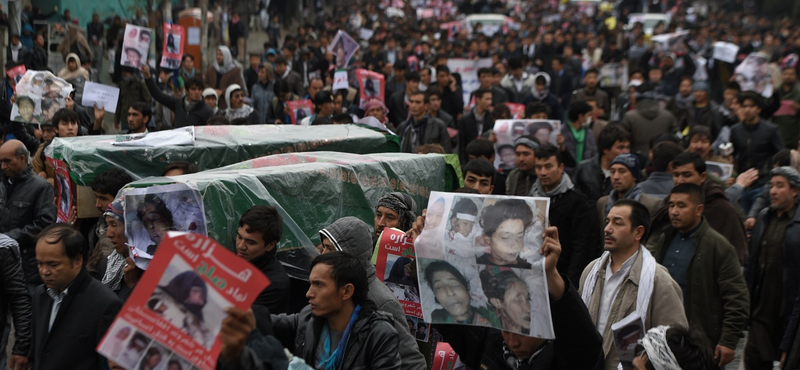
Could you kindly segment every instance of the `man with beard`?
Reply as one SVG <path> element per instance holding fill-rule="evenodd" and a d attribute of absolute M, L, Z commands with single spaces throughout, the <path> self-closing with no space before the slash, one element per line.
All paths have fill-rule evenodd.
<path fill-rule="evenodd" d="M 392 192 L 380 198 L 376 206 L 374 221 L 374 234 L 373 238 L 377 241 L 384 229 L 385 228 L 396 228 L 405 231 L 410 230 L 416 218 L 417 207 L 415 201 L 407 194 L 399 192 Z"/>

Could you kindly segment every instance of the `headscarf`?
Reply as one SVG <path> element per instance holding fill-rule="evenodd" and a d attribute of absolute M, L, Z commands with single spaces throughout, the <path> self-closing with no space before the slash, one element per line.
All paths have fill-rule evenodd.
<path fill-rule="evenodd" d="M 542 101 L 549 95 L 549 90 L 551 82 L 550 76 L 544 72 L 540 72 L 533 75 L 534 82 L 540 77 L 544 78 L 545 82 L 545 90 L 541 92 L 536 88 L 536 83 L 531 89 L 531 93 L 537 100 Z"/>
<path fill-rule="evenodd" d="M 651 328 L 639 342 L 644 348 L 647 355 L 648 359 L 656 370 L 682 370 L 670 348 L 667 341 L 666 334 L 669 327 L 664 325 L 653 328 Z"/>
<path fill-rule="evenodd" d="M 214 69 L 219 73 L 223 75 L 229 72 L 235 68 L 235 66 L 232 55 L 230 49 L 226 46 L 219 46 L 217 50 L 223 53 L 223 65 L 220 65 L 216 59 L 216 57 L 214 61 Z"/>
<path fill-rule="evenodd" d="M 394 192 L 381 197 L 375 208 L 382 207 L 390 209 L 398 214 L 400 221 L 398 228 L 404 231 L 410 230 L 416 218 L 416 202 L 407 194 L 399 192 Z"/>
<path fill-rule="evenodd" d="M 364 110 L 365 113 L 367 113 L 373 109 L 377 108 L 381 108 L 383 110 L 384 114 L 384 118 L 381 122 L 381 123 L 386 124 L 388 121 L 388 115 L 389 111 L 388 109 L 383 102 L 377 99 L 370 99 L 366 104 Z"/>
<path fill-rule="evenodd" d="M 120 287 L 124 274 L 125 257 L 114 250 L 107 258 L 107 266 L 106 271 L 100 282 L 113 291 L 117 291 Z M 114 217 L 119 223 L 124 223 L 124 219 L 123 202 L 121 198 L 110 203 L 103 214 L 103 217 Z"/>
<path fill-rule="evenodd" d="M 210 88 L 206 88 L 202 93 L 202 96 L 204 99 L 209 96 L 213 95 L 216 99 L 217 102 L 215 106 L 211 107 L 215 114 L 218 110 L 218 103 L 219 97 L 215 89 L 208 87 Z"/>
<path fill-rule="evenodd" d="M 237 90 L 241 91 L 242 87 L 237 84 L 232 84 L 226 89 L 225 96 L 225 100 L 228 104 L 228 108 L 226 108 L 223 114 L 231 122 L 235 119 L 243 118 L 247 118 L 254 110 L 250 105 L 244 104 L 240 107 L 235 109 L 231 108 L 230 103 L 230 99 L 232 94 Z"/>
<path fill-rule="evenodd" d="M 90 79 L 89 73 L 86 69 L 82 67 L 80 58 L 77 54 L 73 53 L 69 53 L 65 60 L 67 65 L 64 66 L 58 73 L 58 77 L 68 81 L 73 80 L 77 78 L 82 77 L 86 80 Z M 69 70 L 68 66 L 67 66 L 70 59 L 74 59 L 77 65 L 77 69 L 74 71 Z"/>

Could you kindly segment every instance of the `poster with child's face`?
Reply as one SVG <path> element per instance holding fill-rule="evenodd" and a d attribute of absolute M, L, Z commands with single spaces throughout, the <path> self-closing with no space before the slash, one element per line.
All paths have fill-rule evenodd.
<path fill-rule="evenodd" d="M 539 253 L 548 216 L 549 198 L 512 197 L 432 192 L 430 199 L 425 227 L 415 242 L 422 310 L 425 322 L 493 327 L 502 330 L 540 338 L 554 338 L 549 306 L 549 299 L 544 269 L 544 259 Z"/>
<path fill-rule="evenodd" d="M 561 121 L 553 120 L 539 120 L 526 119 L 522 120 L 499 120 L 495 121 L 494 132 L 497 138 L 495 145 L 495 160 L 494 164 L 497 169 L 510 170 L 516 168 L 516 162 L 514 141 L 521 136 L 531 136 L 536 138 L 540 144 L 550 143 L 556 145 L 556 140 L 560 130 Z"/>
<path fill-rule="evenodd" d="M 163 26 L 164 28 L 164 43 L 161 62 L 160 64 L 161 68 L 176 69 L 180 66 L 183 54 L 185 34 L 182 26 L 165 22 Z"/>
<path fill-rule="evenodd" d="M 121 65 L 131 67 L 138 69 L 147 62 L 149 47 L 153 32 L 148 28 L 127 24 L 125 30 L 122 48 Z"/>
<path fill-rule="evenodd" d="M 12 107 L 11 116 L 12 121 L 38 124 L 47 123 L 52 123 L 52 117 L 58 110 L 66 106 L 66 100 L 73 89 L 71 84 L 47 71 L 39 71 L 27 70 L 16 85 L 14 103 Z"/>

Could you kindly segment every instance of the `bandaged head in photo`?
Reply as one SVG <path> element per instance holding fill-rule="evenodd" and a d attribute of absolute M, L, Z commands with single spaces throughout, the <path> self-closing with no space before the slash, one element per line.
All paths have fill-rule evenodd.
<path fill-rule="evenodd" d="M 668 343 L 667 336 L 668 326 L 658 326 L 649 330 L 641 340 L 640 343 L 643 346 L 648 359 L 656 370 L 682 370 L 670 348 Z"/>

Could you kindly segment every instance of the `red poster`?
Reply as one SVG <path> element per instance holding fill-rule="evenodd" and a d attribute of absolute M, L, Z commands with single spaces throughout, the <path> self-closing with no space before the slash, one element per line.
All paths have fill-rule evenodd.
<path fill-rule="evenodd" d="M 525 106 L 526 105 L 513 103 L 506 102 L 505 105 L 510 109 L 511 113 L 511 119 L 520 119 L 524 116 Z"/>
<path fill-rule="evenodd" d="M 385 229 L 378 242 L 376 266 L 376 276 L 390 288 L 404 309 L 406 315 L 421 318 L 422 314 L 419 295 L 417 276 L 415 272 L 416 266 L 414 262 L 415 257 L 413 241 L 407 240 L 402 231 L 395 229 Z"/>
<path fill-rule="evenodd" d="M 18 83 L 26 72 L 26 68 L 24 64 L 20 64 L 20 65 L 14 67 L 10 69 L 8 69 L 6 73 L 9 78 L 14 80 L 15 83 Z"/>
<path fill-rule="evenodd" d="M 171 233 L 160 245 L 147 270 L 98 347 L 98 352 L 114 362 L 129 370 L 143 368 L 167 368 L 167 364 L 173 360 L 182 364 L 182 368 L 193 366 L 202 370 L 214 370 L 223 344 L 218 339 L 223 319 L 228 315 L 223 311 L 229 307 L 236 307 L 247 311 L 258 295 L 269 283 L 268 279 L 255 267 L 212 240 L 201 235 Z M 156 356 L 159 362 L 153 365 Z"/>
<path fill-rule="evenodd" d="M 74 212 L 73 207 L 76 195 L 75 191 L 76 187 L 70 176 L 68 167 L 64 161 L 54 159 L 47 156 L 46 160 L 54 167 L 54 185 L 55 195 L 57 202 L 57 222 L 65 223 L 68 222 L 70 215 Z"/>
<path fill-rule="evenodd" d="M 160 64 L 161 68 L 175 69 L 179 69 L 184 49 L 185 36 L 184 29 L 181 25 L 165 23 L 163 24 L 164 30 L 164 43 L 162 57 Z"/>
<path fill-rule="evenodd" d="M 444 23 L 440 25 L 440 29 L 447 31 L 447 36 L 449 42 L 455 40 L 458 34 L 463 26 L 462 22 L 457 21 L 450 22 Z"/>
<path fill-rule="evenodd" d="M 360 92 L 360 98 L 359 107 L 363 109 L 368 101 L 374 99 L 380 100 L 381 102 L 385 102 L 385 78 L 383 74 L 369 71 L 364 69 L 357 69 L 357 75 Z"/>
<path fill-rule="evenodd" d="M 431 369 L 434 370 L 456 370 L 463 369 L 466 367 L 461 362 L 458 355 L 447 342 L 438 342 L 436 348 Z"/>
<path fill-rule="evenodd" d="M 291 112 L 291 120 L 292 124 L 297 125 L 301 122 L 304 118 L 309 117 L 313 114 L 313 104 L 311 100 L 305 99 L 307 100 L 299 100 L 289 101 L 285 103 L 289 108 Z"/>

